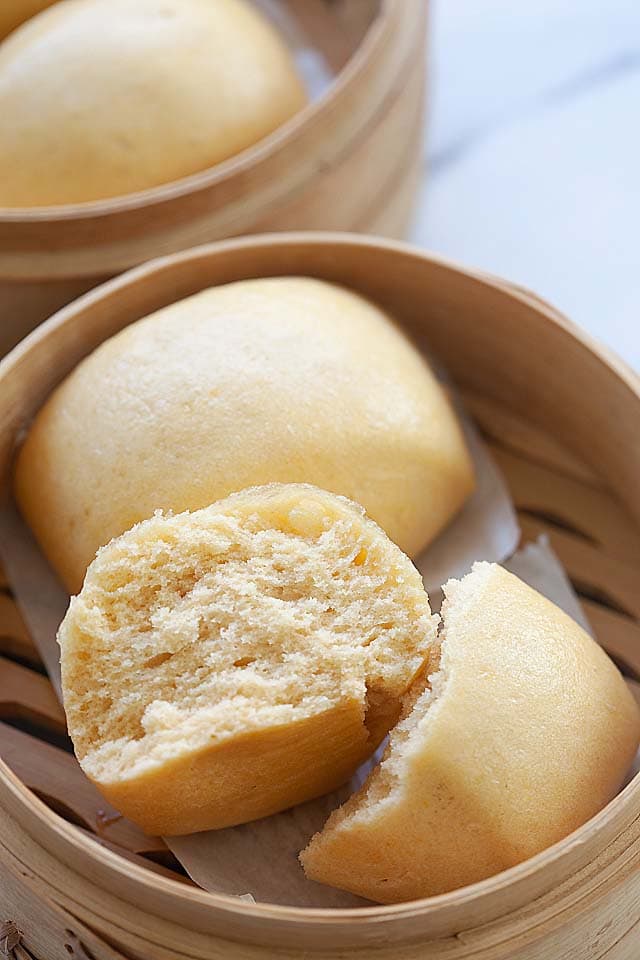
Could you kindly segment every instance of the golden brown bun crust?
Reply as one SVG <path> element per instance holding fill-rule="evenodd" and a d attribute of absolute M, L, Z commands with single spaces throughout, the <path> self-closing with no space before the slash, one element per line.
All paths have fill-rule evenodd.
<path fill-rule="evenodd" d="M 362 723 L 361 705 L 354 700 L 300 721 L 237 736 L 234 740 L 170 760 L 160 768 L 156 768 L 133 778 L 103 782 L 87 773 L 105 798 L 151 836 L 173 836 L 229 827 L 268 816 L 336 789 L 344 784 L 375 747 Z"/>
<path fill-rule="evenodd" d="M 444 527 L 473 489 L 473 468 L 457 421 L 442 390 L 419 353 L 378 308 L 347 290 L 308 278 L 277 278 L 241 282 L 210 289 L 170 306 L 125 329 L 84 360 L 50 398 L 37 416 L 17 461 L 14 490 L 21 509 L 51 563 L 72 593 L 79 590 L 85 570 L 99 547 L 157 509 L 194 510 L 245 487 L 272 482 L 308 482 L 358 501 L 399 547 L 413 557 Z"/>
<path fill-rule="evenodd" d="M 152 517 L 104 547 L 88 570 L 82 592 L 72 602 L 59 631 L 64 699 L 69 731 L 82 768 L 114 806 L 151 834 L 177 834 L 224 827 L 262 817 L 335 789 L 369 756 L 398 717 L 402 696 L 423 666 L 437 629 L 419 573 L 357 505 L 308 485 L 273 485 L 246 491 L 192 514 Z"/>
<path fill-rule="evenodd" d="M 202 171 L 258 142 L 303 107 L 306 98 L 291 56 L 273 27 L 252 4 L 241 0 L 63 0 L 22 26 L 0 49 L 0 206 L 42 206 L 85 202 L 136 192 Z"/>
<path fill-rule="evenodd" d="M 55 0 L 3 0 L 0 4 L 0 41 L 20 25 L 47 7 L 52 5 Z"/>
<path fill-rule="evenodd" d="M 586 822 L 614 796 L 630 766 L 640 738 L 640 712 L 617 669 L 602 650 L 573 620 L 514 576 L 495 565 L 477 564 L 473 573 L 460 584 L 447 584 L 448 601 L 443 609 L 445 636 L 442 649 L 441 675 L 435 677 L 430 708 L 420 704 L 392 733 L 386 760 L 359 794 L 333 815 L 301 856 L 308 877 L 344 889 L 373 900 L 390 903 L 440 894 L 480 880 L 512 866 L 550 846 Z"/>

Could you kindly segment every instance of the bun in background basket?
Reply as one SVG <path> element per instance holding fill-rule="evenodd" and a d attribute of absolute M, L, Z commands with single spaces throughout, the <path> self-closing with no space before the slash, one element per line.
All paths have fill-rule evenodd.
<path fill-rule="evenodd" d="M 110 277 L 153 258 L 224 237 L 297 229 L 352 230 L 399 237 L 407 232 L 422 174 L 422 155 L 427 5 L 424 0 L 349 0 L 337 3 L 324 0 L 249 0 L 257 6 L 263 6 L 292 51 L 304 79 L 310 103 L 265 138 L 227 160 L 186 177 L 139 192 L 90 202 L 50 207 L 0 207 L 0 356 L 59 308 Z M 132 1 L 127 7 L 134 13 L 139 5 Z"/>
<path fill-rule="evenodd" d="M 75 204 L 138 192 L 194 174 L 233 156 L 268 135 L 304 106 L 307 99 L 290 52 L 270 22 L 246 0 L 61 0 L 22 27 L 0 46 L 0 207 L 25 207 Z"/>

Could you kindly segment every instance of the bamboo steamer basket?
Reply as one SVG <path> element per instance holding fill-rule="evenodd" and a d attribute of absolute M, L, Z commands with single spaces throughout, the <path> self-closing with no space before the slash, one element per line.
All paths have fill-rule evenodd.
<path fill-rule="evenodd" d="M 177 874 L 161 839 L 148 837 L 106 807 L 61 743 L 65 720 L 48 681 L 38 670 L 37 655 L 6 580 L 0 604 L 0 755 L 0 943 L 17 943 L 15 957 L 66 960 L 71 956 L 99 960 L 310 960 L 637 960 L 640 925 L 640 774 L 601 813 L 565 840 L 523 864 L 490 879 L 446 895 L 405 904 L 341 910 L 283 907 L 206 893 Z M 509 482 L 526 540 L 546 531 L 581 595 L 597 636 L 635 684 L 640 675 L 640 501 L 640 382 L 624 365 L 528 292 L 393 242 L 340 234 L 277 234 L 227 241 L 170 256 L 134 269 L 67 306 L 27 338 L 0 364 L 0 475 L 7 494 L 14 443 L 54 385 L 100 342 L 137 318 L 210 285 L 251 277 L 293 274 L 310 275 L 345 284 L 387 307 L 407 330 L 425 337 L 456 381 Z"/>
<path fill-rule="evenodd" d="M 237 156 L 195 175 L 139 193 L 101 201 L 45 208 L 0 209 L 0 357 L 56 309 L 104 280 L 149 259 L 201 243 L 237 235 L 277 230 L 314 229 L 359 231 L 402 238 L 408 227 L 422 167 L 427 0 L 276 0 L 280 7 L 324 61 L 335 78 L 327 90 L 277 131 Z"/>

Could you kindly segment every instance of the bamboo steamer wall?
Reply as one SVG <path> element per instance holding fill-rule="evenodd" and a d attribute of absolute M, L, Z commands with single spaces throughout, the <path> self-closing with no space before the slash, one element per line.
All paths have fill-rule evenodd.
<path fill-rule="evenodd" d="M 427 0 L 279 0 L 337 77 L 326 92 L 285 125 L 256 146 L 215 167 L 179 181 L 126 197 L 54 208 L 0 209 L 0 357 L 32 328 L 65 303 L 109 277 L 142 262 L 199 243 L 237 235 L 276 230 L 305 229 L 349 230 L 402 238 L 408 226 L 422 163 Z"/>
<path fill-rule="evenodd" d="M 71 956 L 101 960 L 268 960 L 637 960 L 640 931 L 640 776 L 636 776 L 608 807 L 573 835 L 529 861 L 494 878 L 444 896 L 406 904 L 342 910 L 315 910 L 249 903 L 202 891 L 172 872 L 161 840 L 142 836 L 130 823 L 110 817 L 70 755 L 37 735 L 45 729 L 50 741 L 64 731 L 64 717 L 47 680 L 33 670 L 37 656 L 6 585 L 0 608 L 0 713 L 7 722 L 0 725 L 0 935 L 23 938 L 15 956 L 65 960 Z M 637 683 L 640 678 L 640 603 L 637 586 L 640 569 L 640 387 L 637 377 L 545 304 L 526 292 L 391 242 L 326 234 L 291 234 L 233 240 L 172 256 L 133 270 L 69 305 L 29 337 L 0 366 L 0 478 L 6 494 L 15 440 L 56 382 L 100 342 L 140 316 L 209 285 L 249 277 L 299 273 L 341 282 L 385 305 L 408 330 L 422 333 L 452 374 L 508 479 L 526 538 L 546 531 L 580 593 L 599 640 Z"/>

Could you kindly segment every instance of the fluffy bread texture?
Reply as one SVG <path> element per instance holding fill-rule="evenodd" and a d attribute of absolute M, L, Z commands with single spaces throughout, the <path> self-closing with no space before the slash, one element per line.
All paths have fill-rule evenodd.
<path fill-rule="evenodd" d="M 486 878 L 520 862 L 562 839 L 600 810 L 615 794 L 629 769 L 640 738 L 640 711 L 617 669 L 603 651 L 573 620 L 526 584 L 496 565 L 481 563 L 463 580 L 446 584 L 439 666 L 427 679 L 419 680 L 406 698 L 403 718 L 393 731 L 383 759 L 363 787 L 329 818 L 324 828 L 300 855 L 307 877 L 386 904 L 440 894 Z"/>
<path fill-rule="evenodd" d="M 247 0 L 62 0 L 40 13 L 7 38 L 0 50 L 0 206 L 32 207 L 91 201 L 140 191 L 199 172 L 247 148 L 277 128 L 304 105 L 306 97 L 290 53 L 271 23 Z"/>
<path fill-rule="evenodd" d="M 458 422 L 440 385 L 420 354 L 380 309 L 356 294 L 321 281 L 300 277 L 251 280 L 208 289 L 136 322 L 100 346 L 74 370 L 40 410 L 18 457 L 15 475 L 15 496 L 42 549 L 72 594 L 79 591 L 85 571 L 99 547 L 159 509 L 178 511 L 199 509 L 235 491 L 271 482 L 308 482 L 361 503 L 367 512 L 405 552 L 414 557 L 448 523 L 474 487 L 473 469 Z"/>
<path fill-rule="evenodd" d="M 260 818 L 334 789 L 347 780 L 398 719 L 402 697 L 424 664 L 437 629 L 420 576 L 409 560 L 355 504 L 308 485 L 273 485 L 248 490 L 194 513 L 152 517 L 105 546 L 89 568 L 81 594 L 73 599 L 59 632 L 64 700 L 70 734 L 83 769 L 113 805 L 151 834 L 178 834 L 228 826 Z"/>

